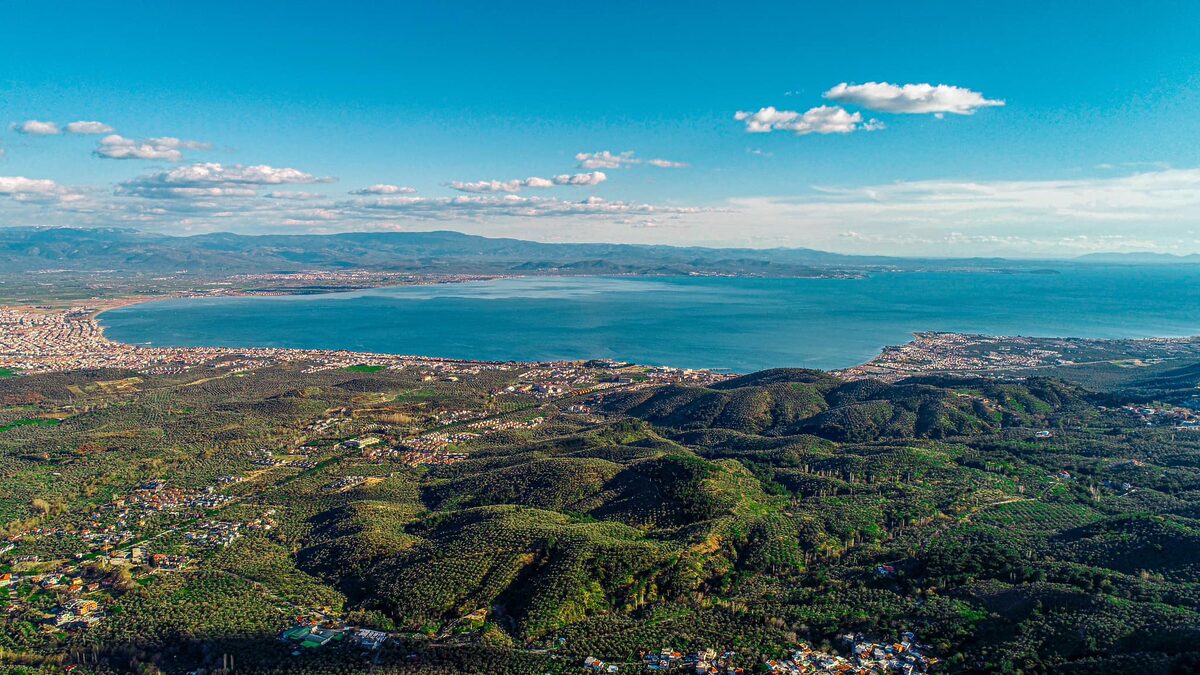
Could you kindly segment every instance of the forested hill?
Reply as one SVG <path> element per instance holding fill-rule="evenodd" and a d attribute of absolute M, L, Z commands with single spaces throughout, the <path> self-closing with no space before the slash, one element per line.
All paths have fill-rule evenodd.
<path fill-rule="evenodd" d="M 838 441 L 861 441 L 882 438 L 943 438 L 984 433 L 1015 426 L 1042 427 L 1047 415 L 1081 402 L 1079 389 L 1053 380 L 1035 379 L 1018 384 L 1007 384 L 988 379 L 913 378 L 893 385 L 871 380 L 845 382 L 818 370 L 774 369 L 729 380 L 707 389 L 675 386 L 611 397 L 606 403 L 609 410 L 645 419 L 655 424 L 683 430 L 715 428 L 772 436 L 810 434 Z"/>

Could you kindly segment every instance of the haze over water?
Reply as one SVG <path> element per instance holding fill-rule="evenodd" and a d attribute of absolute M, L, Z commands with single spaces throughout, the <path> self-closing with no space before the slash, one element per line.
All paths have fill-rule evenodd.
<path fill-rule="evenodd" d="M 884 346 L 907 342 L 916 331 L 948 331 L 1011 335 L 1117 338 L 1194 335 L 1200 333 L 1200 266 L 1066 266 L 1057 274 L 956 273 L 883 273 L 863 279 L 634 278 L 519 278 L 457 284 L 399 287 L 320 295 L 186 299 L 142 303 L 102 314 L 107 337 L 117 341 L 158 346 L 273 347 L 349 350 L 483 360 L 536 360 L 610 358 L 647 364 L 746 371 L 785 366 L 831 369 L 851 366 L 872 359 Z"/>

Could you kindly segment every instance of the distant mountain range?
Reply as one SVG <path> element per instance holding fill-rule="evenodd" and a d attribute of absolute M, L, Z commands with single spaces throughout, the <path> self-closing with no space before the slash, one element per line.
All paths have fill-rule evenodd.
<path fill-rule="evenodd" d="M 180 237 L 126 229 L 25 228 L 0 228 L 0 268 L 14 272 L 59 269 L 78 271 L 114 270 L 153 273 L 189 272 L 206 274 L 358 269 L 460 273 L 690 273 L 694 272 L 804 276 L 829 273 L 832 268 L 861 266 L 865 262 L 881 263 L 885 260 L 864 259 L 803 249 L 752 250 L 748 249 L 716 249 L 616 244 L 550 244 L 512 239 L 495 239 L 448 231 L 418 232 L 354 233 L 323 235 L 246 235 L 219 233 Z"/>
<path fill-rule="evenodd" d="M 1133 264 L 1195 264 L 1200 263 L 1200 254 L 1181 255 L 1165 253 L 1141 252 L 1131 252 L 1127 253 L 1096 253 L 1083 255 L 1075 259 L 1081 262 Z"/>
<path fill-rule="evenodd" d="M 1046 261 L 1016 261 L 993 258 L 931 259 L 846 255 L 801 248 L 749 249 L 594 243 L 547 243 L 470 235 L 450 231 L 355 233 L 320 235 L 243 235 L 228 233 L 176 236 L 119 228 L 72 228 L 0 227 L 0 270 L 12 273 L 54 270 L 88 272 L 112 270 L 133 274 L 187 273 L 201 275 L 359 269 L 404 272 L 479 274 L 722 274 L 749 276 L 797 277 L 857 274 L 880 269 L 969 269 L 1007 271 L 1048 271 Z M 1089 255 L 1099 263 L 1109 261 Z"/>

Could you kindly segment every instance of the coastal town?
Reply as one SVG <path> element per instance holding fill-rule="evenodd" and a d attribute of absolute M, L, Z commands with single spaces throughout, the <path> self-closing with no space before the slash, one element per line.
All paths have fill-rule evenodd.
<path fill-rule="evenodd" d="M 1044 338 L 1017 336 L 996 336 L 943 332 L 918 332 L 912 341 L 904 344 L 884 347 L 880 355 L 867 363 L 833 372 L 847 379 L 869 378 L 892 381 L 927 373 L 945 373 L 1011 375 L 1039 369 L 1097 363 L 1113 363 L 1136 367 L 1173 359 L 1200 357 L 1200 337 L 1113 340 L 1066 338 Z"/>

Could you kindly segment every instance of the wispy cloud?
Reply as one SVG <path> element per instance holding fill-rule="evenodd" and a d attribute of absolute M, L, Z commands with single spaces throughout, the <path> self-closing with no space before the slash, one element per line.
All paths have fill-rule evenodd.
<path fill-rule="evenodd" d="M 885 82 L 869 82 L 864 84 L 840 83 L 824 93 L 824 98 L 841 103 L 859 106 L 879 112 L 918 114 L 922 113 L 970 115 L 982 108 L 1004 106 L 1006 101 L 985 98 L 981 93 L 964 88 L 944 84 L 932 85 L 927 83 L 898 85 Z"/>
<path fill-rule="evenodd" d="M 560 186 L 594 186 L 607 180 L 607 175 L 599 171 L 593 171 L 588 173 L 568 174 L 557 175 L 551 178 L 531 177 L 525 179 L 472 181 L 474 182 L 454 181 L 449 183 L 449 187 L 460 192 L 477 193 L 516 193 L 525 188 L 537 188 L 542 189 Z"/>
<path fill-rule="evenodd" d="M 686 168 L 689 166 L 687 163 L 655 158 L 644 161 L 648 165 L 660 168 Z"/>
<path fill-rule="evenodd" d="M 98 121 L 77 121 L 66 124 L 65 130 L 69 133 L 83 135 L 92 135 L 105 134 L 113 132 L 114 128 L 108 125 Z"/>
<path fill-rule="evenodd" d="M 579 168 L 590 169 L 618 169 L 641 164 L 645 164 L 661 168 L 686 168 L 689 164 L 663 159 L 650 159 L 646 160 L 636 157 L 636 153 L 632 151 L 626 151 L 615 153 L 605 150 L 591 153 L 581 152 L 576 154 L 575 158 L 579 163 Z"/>
<path fill-rule="evenodd" d="M 1055 180 L 1021 181 L 1017 180 L 967 181 L 945 180 L 907 181 L 860 187 L 818 187 L 816 196 L 794 199 L 795 203 L 834 209 L 847 208 L 862 213 L 884 209 L 922 214 L 931 219 L 961 216 L 970 219 L 987 213 L 992 220 L 1028 221 L 1032 218 L 1074 219 L 1080 221 L 1140 221 L 1184 217 L 1200 217 L 1200 169 L 1173 169 L 1136 173 L 1124 176 Z"/>
<path fill-rule="evenodd" d="M 1128 245 L 1156 241 L 1162 246 L 1194 230 L 1200 219 L 1200 169 L 1174 169 L 1112 176 L 1051 180 L 921 180 L 848 187 L 819 185 L 806 194 L 784 197 L 752 197 L 730 199 L 727 206 L 738 212 L 746 232 L 766 232 L 784 242 L 831 249 L 876 252 L 888 246 L 897 253 L 947 255 L 1013 254 L 1051 256 L 1094 245 L 1097 251 L 1123 237 Z"/>
<path fill-rule="evenodd" d="M 1007 254 L 1028 255 L 1032 251 L 1042 251 L 1042 256 L 1073 255 L 1094 252 L 1146 251 L 1167 250 L 1173 248 L 1158 240 L 1132 235 L 1119 234 L 1091 235 L 1083 234 L 1059 236 L 1031 236 L 992 234 L 970 234 L 962 232 L 949 232 L 938 234 L 885 233 L 866 234 L 855 231 L 846 231 L 838 236 L 845 241 L 875 247 L 913 247 L 937 250 L 942 253 L 981 248 L 996 254 Z"/>
<path fill-rule="evenodd" d="M 364 188 L 350 191 L 350 194 L 361 195 L 380 195 L 411 194 L 417 192 L 414 188 L 389 184 L 375 184 Z"/>
<path fill-rule="evenodd" d="M 707 209 L 661 206 L 649 204 L 606 200 L 593 196 L 577 201 L 507 194 L 503 195 L 466 195 L 446 198 L 388 197 L 370 200 L 362 200 L 340 204 L 341 208 L 361 212 L 388 212 L 423 219 L 444 219 L 465 216 L 514 216 L 525 217 L 635 215 L 698 213 Z"/>
<path fill-rule="evenodd" d="M 271 199 L 301 201 L 311 201 L 323 199 L 327 199 L 327 195 L 306 191 L 272 191 L 264 194 L 263 196 Z"/>
<path fill-rule="evenodd" d="M 863 116 L 857 112 L 852 113 L 839 106 L 821 106 L 812 108 L 803 113 L 795 111 L 780 110 L 768 105 L 756 112 L 740 111 L 735 114 L 734 119 L 745 123 L 746 131 L 750 133 L 769 133 L 775 131 L 789 131 L 798 135 L 819 134 L 845 134 L 857 131 L 873 131 L 883 128 L 883 124 L 876 120 L 868 120 L 864 122 Z"/>

